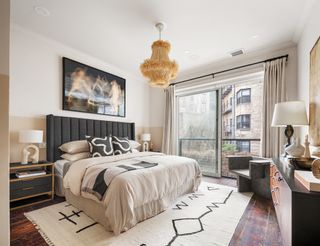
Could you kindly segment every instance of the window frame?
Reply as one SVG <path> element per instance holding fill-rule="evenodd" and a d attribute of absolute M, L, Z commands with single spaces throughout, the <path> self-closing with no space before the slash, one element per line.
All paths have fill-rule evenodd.
<path fill-rule="evenodd" d="M 236 116 L 236 126 L 237 130 L 250 130 L 251 128 L 251 114 L 241 114 Z M 249 118 L 248 122 L 244 121 L 244 118 L 247 117 Z M 240 123 L 239 121 L 238 119 L 240 119 Z M 247 126 L 247 127 L 245 126 L 246 124 Z"/>
<path fill-rule="evenodd" d="M 236 95 L 237 105 L 241 104 L 250 103 L 251 103 L 251 88 L 244 88 L 237 91 Z M 244 95 L 242 94 L 246 91 L 250 92 L 249 93 L 249 95 Z"/>
<path fill-rule="evenodd" d="M 237 141 L 236 145 L 237 151 L 242 152 L 246 152 L 251 153 L 251 141 L 247 140 L 240 140 L 242 141 Z M 245 149 L 244 151 L 243 143 L 248 143 L 248 149 Z"/>

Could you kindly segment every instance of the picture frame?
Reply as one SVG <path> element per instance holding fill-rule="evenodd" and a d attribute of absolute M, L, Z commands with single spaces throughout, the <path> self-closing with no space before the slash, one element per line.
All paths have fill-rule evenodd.
<path fill-rule="evenodd" d="M 118 117 L 126 117 L 126 80 L 118 76 L 79 62 L 65 57 L 62 58 L 63 74 L 63 83 L 62 100 L 63 110 L 87 113 L 99 114 L 104 115 Z"/>
<path fill-rule="evenodd" d="M 320 36 L 310 52 L 310 67 L 309 90 L 309 134 L 311 142 L 311 145 L 316 146 L 320 146 Z"/>

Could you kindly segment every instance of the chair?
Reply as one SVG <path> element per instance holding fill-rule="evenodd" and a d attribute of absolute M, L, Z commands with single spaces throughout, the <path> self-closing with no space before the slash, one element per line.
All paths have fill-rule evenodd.
<path fill-rule="evenodd" d="M 234 173 L 237 177 L 238 191 L 241 192 L 247 192 L 252 191 L 256 194 L 268 199 L 271 199 L 270 184 L 270 159 L 248 156 L 229 156 L 228 158 L 229 162 L 228 163 L 230 172 Z"/>

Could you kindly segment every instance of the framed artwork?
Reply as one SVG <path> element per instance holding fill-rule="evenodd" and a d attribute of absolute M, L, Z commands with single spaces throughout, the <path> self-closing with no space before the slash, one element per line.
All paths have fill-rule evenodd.
<path fill-rule="evenodd" d="M 66 110 L 115 116 L 121 117 L 125 117 L 126 95 L 126 81 L 125 79 L 78 62 L 67 58 L 63 57 L 63 109 Z"/>
<path fill-rule="evenodd" d="M 310 124 L 309 129 L 309 133 L 312 146 L 320 146 L 320 36 L 312 49 L 310 53 L 310 74 L 309 97 L 309 120 Z"/>

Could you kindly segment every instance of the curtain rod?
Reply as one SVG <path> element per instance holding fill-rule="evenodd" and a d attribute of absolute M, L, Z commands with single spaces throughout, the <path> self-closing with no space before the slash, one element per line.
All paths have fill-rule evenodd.
<path fill-rule="evenodd" d="M 193 80 L 200 79 L 206 77 L 211 76 L 214 78 L 215 75 L 218 74 L 228 72 L 234 70 L 240 69 L 246 67 L 255 65 L 271 61 L 283 58 L 286 58 L 286 62 L 288 59 L 289 54 L 285 54 L 287 55 L 284 55 L 268 59 L 262 61 L 256 62 L 249 64 L 236 67 L 235 67 L 228 69 L 212 73 L 196 77 L 185 80 L 180 81 L 172 83 L 168 86 L 178 85 L 177 84 L 188 82 Z"/>

